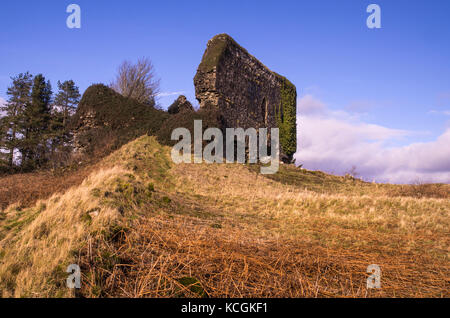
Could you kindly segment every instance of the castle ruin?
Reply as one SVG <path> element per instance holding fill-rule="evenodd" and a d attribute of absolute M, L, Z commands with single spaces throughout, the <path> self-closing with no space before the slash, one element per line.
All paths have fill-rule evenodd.
<path fill-rule="evenodd" d="M 297 96 L 296 87 L 284 77 L 270 70 L 227 34 L 219 34 L 209 41 L 196 75 L 194 81 L 196 97 L 199 102 L 201 108 L 210 108 L 219 111 L 223 124 L 223 128 L 233 127 L 250 128 L 280 128 L 281 159 L 286 162 L 291 162 L 297 146 L 296 119 L 296 102 Z"/>
<path fill-rule="evenodd" d="M 73 120 L 74 145 L 77 150 L 83 152 L 89 148 L 99 148 L 99 142 L 113 140 L 116 147 L 144 133 L 156 135 L 161 143 L 172 145 L 171 134 L 173 129 L 180 127 L 193 128 L 194 119 L 202 119 L 205 127 L 217 127 L 223 131 L 227 128 L 269 128 L 279 128 L 280 144 L 280 159 L 287 163 L 291 163 L 297 147 L 296 116 L 296 87 L 284 77 L 270 70 L 238 44 L 229 35 L 221 34 L 210 39 L 194 80 L 196 97 L 200 105 L 200 110 L 196 112 L 184 96 L 180 96 L 169 108 L 167 112 L 143 105 L 134 100 L 124 97 L 104 85 L 92 85 L 85 92 Z"/>

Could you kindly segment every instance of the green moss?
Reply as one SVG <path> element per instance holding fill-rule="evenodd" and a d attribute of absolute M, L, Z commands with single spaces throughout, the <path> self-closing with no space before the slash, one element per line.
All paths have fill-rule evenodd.
<path fill-rule="evenodd" d="M 296 111 L 296 102 L 297 96 L 296 87 L 286 78 L 280 75 L 275 74 L 281 78 L 281 98 L 280 107 L 277 113 L 277 123 L 280 133 L 280 144 L 282 152 L 287 156 L 287 161 L 290 162 L 293 160 L 293 155 L 297 149 L 297 134 Z"/>
<path fill-rule="evenodd" d="M 64 292 L 67 287 L 66 283 L 68 275 L 69 275 L 66 271 L 67 268 L 69 264 L 67 261 L 62 264 L 60 264 L 53 268 L 53 269 L 47 281 L 47 283 L 55 288 L 56 288 L 56 293 L 60 295 L 64 295 Z"/>
<path fill-rule="evenodd" d="M 224 55 L 226 51 L 229 46 L 233 46 L 237 47 L 244 52 L 250 55 L 246 49 L 242 47 L 229 35 L 224 33 L 225 34 L 219 34 L 213 37 L 208 43 L 208 47 L 204 54 L 200 65 L 199 66 L 198 70 L 202 72 L 207 72 L 211 71 L 220 64 L 221 59 Z"/>
<path fill-rule="evenodd" d="M 147 186 L 147 190 L 150 192 L 155 192 L 155 188 L 153 183 L 149 183 Z"/>
<path fill-rule="evenodd" d="M 192 277 L 184 277 L 177 280 L 180 284 L 188 288 L 192 292 L 202 298 L 206 298 L 208 296 L 207 295 L 200 282 L 196 278 Z"/>
<path fill-rule="evenodd" d="M 208 72 L 215 68 L 214 67 L 218 66 L 222 56 L 226 49 L 229 42 L 229 36 L 225 34 L 221 34 L 216 36 L 210 40 L 209 45 L 203 56 L 201 63 L 199 66 L 198 70 L 204 72 Z"/>
<path fill-rule="evenodd" d="M 167 204 L 171 203 L 171 199 L 169 197 L 165 196 L 162 198 L 162 202 L 166 204 Z"/>
<path fill-rule="evenodd" d="M 91 195 L 98 198 L 99 197 L 101 196 L 101 190 L 97 188 L 95 188 L 91 191 Z"/>
<path fill-rule="evenodd" d="M 101 209 L 97 207 L 98 208 L 94 208 L 87 211 L 85 213 L 81 215 L 80 219 L 84 222 L 89 225 L 92 223 L 92 218 L 91 213 L 100 212 Z"/>
<path fill-rule="evenodd" d="M 102 233 L 104 240 L 111 242 L 118 243 L 120 243 L 124 241 L 126 237 L 126 235 L 130 230 L 130 228 L 124 225 L 118 224 L 113 224 L 107 229 L 102 230 Z"/>
<path fill-rule="evenodd" d="M 33 211 L 33 209 L 32 209 L 21 212 L 18 215 L 11 219 L 6 222 L 6 223 L 3 227 L 3 229 L 8 231 L 14 229 L 15 232 L 19 232 L 23 227 L 29 224 L 45 209 L 45 205 L 41 204 L 38 209 L 39 210 Z"/>

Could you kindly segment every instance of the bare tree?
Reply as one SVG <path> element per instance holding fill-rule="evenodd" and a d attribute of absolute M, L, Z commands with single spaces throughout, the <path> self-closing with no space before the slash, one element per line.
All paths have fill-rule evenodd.
<path fill-rule="evenodd" d="M 132 98 L 144 104 L 155 106 L 155 98 L 159 91 L 159 79 L 156 78 L 154 67 L 149 58 L 140 58 L 135 65 L 128 61 L 125 61 L 119 66 L 116 78 L 110 85 L 115 91 L 126 97 Z"/>

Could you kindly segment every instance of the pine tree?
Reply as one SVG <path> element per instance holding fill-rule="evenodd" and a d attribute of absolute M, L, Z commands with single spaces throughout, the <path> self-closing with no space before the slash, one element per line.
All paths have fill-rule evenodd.
<path fill-rule="evenodd" d="M 20 138 L 22 133 L 21 128 L 21 124 L 24 118 L 24 111 L 31 101 L 30 91 L 32 86 L 32 75 L 27 72 L 11 78 L 12 84 L 7 91 L 9 98 L 6 104 L 0 108 L 0 110 L 6 115 L 2 119 L 1 127 L 0 129 L 3 133 L 0 142 L 0 149 L 4 149 L 8 153 L 7 164 L 10 170 L 12 170 L 14 166 L 14 156 L 15 150 L 20 146 Z"/>
<path fill-rule="evenodd" d="M 34 77 L 33 85 L 31 93 L 31 101 L 25 108 L 22 124 L 22 128 L 24 137 L 21 141 L 22 163 L 22 168 L 27 169 L 31 169 L 42 166 L 44 164 L 48 150 L 48 144 L 47 142 L 51 119 L 51 101 L 52 93 L 51 86 L 49 81 L 45 82 L 45 77 L 41 74 Z"/>
<path fill-rule="evenodd" d="M 80 95 L 78 87 L 75 85 L 74 81 L 70 80 L 62 83 L 58 80 L 58 88 L 59 90 L 55 98 L 54 104 L 56 108 L 59 108 L 62 114 L 63 124 L 64 127 L 67 127 L 67 123 L 70 116 L 72 116 L 80 100 L 81 95 Z"/>
<path fill-rule="evenodd" d="M 80 100 L 81 95 L 78 88 L 72 80 L 62 82 L 58 81 L 58 88 L 59 90 L 55 98 L 52 111 L 52 118 L 50 130 L 51 138 L 51 159 L 53 162 L 53 166 L 57 166 L 69 156 L 71 149 L 72 134 L 68 126 L 70 119 L 73 115 Z"/>

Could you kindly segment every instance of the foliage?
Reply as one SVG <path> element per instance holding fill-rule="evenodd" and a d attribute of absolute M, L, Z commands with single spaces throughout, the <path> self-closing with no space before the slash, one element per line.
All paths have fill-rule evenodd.
<path fill-rule="evenodd" d="M 21 139 L 19 148 L 22 154 L 21 165 L 23 169 L 28 170 L 41 166 L 46 162 L 47 148 L 47 135 L 51 119 L 51 112 L 52 90 L 50 82 L 45 80 L 45 77 L 41 74 L 39 74 L 33 78 L 33 86 L 31 92 L 31 102 L 25 105 L 21 127 L 23 138 Z"/>
<path fill-rule="evenodd" d="M 287 156 L 286 162 L 290 163 L 293 159 L 293 155 L 297 150 L 297 135 L 296 112 L 296 104 L 297 94 L 295 86 L 287 79 L 281 76 L 281 101 L 280 108 L 277 114 L 277 122 L 280 132 L 280 143 L 282 152 Z"/>
<path fill-rule="evenodd" d="M 73 80 L 69 80 L 62 83 L 59 81 L 57 82 L 59 91 L 55 97 L 54 104 L 57 109 L 57 112 L 61 114 L 62 120 L 62 124 L 65 128 L 70 117 L 75 111 L 80 100 L 81 95 L 80 95 L 78 87 L 75 84 Z"/>
<path fill-rule="evenodd" d="M 21 130 L 20 126 L 24 119 L 24 111 L 26 107 L 31 101 L 31 97 L 30 93 L 32 85 L 32 75 L 28 73 L 22 73 L 12 78 L 12 85 L 8 87 L 7 94 L 9 96 L 9 100 L 4 106 L 0 107 L 0 111 L 5 112 L 5 117 L 2 118 L 0 130 L 0 149 L 6 150 L 8 154 L 7 165 L 8 170 L 12 170 L 14 167 L 14 152 L 19 147 Z"/>
<path fill-rule="evenodd" d="M 74 81 L 58 82 L 59 91 L 55 99 L 56 107 L 52 102 L 52 90 L 50 82 L 41 74 L 34 77 L 27 72 L 12 78 L 12 83 L 7 92 L 9 96 L 8 102 L 0 110 L 6 114 L 0 121 L 0 150 L 2 150 L 0 160 L 0 170 L 5 172 L 28 171 L 46 166 L 49 161 L 54 166 L 63 161 L 62 157 L 70 157 L 71 134 L 68 130 L 68 124 L 73 111 L 77 104 L 80 96 Z"/>
<path fill-rule="evenodd" d="M 53 168 L 66 164 L 70 157 L 71 156 L 73 135 L 69 128 L 69 122 L 75 111 L 80 100 L 80 96 L 79 89 L 71 79 L 62 83 L 58 80 L 58 88 L 59 90 L 55 98 L 52 111 L 52 118 L 48 135 L 50 142 L 50 161 Z"/>

